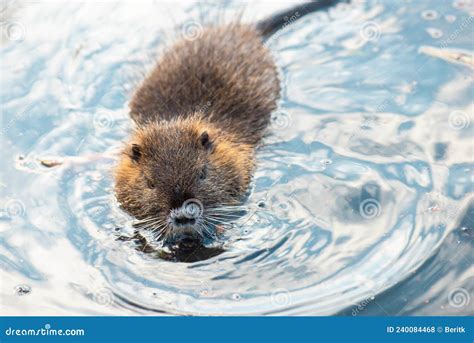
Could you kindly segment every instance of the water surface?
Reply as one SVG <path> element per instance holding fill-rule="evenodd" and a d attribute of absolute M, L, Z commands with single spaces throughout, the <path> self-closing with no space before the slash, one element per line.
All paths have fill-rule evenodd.
<path fill-rule="evenodd" d="M 321 14 L 315 14 L 289 25 L 267 42 L 281 71 L 283 91 L 280 107 L 273 117 L 271 132 L 258 152 L 259 165 L 247 203 L 248 211 L 221 240 L 207 246 L 218 253 L 168 259 L 159 254 L 138 251 L 136 243 L 117 239 L 133 234 L 133 221 L 119 209 L 114 197 L 112 172 L 117 152 L 132 130 L 127 103 L 134 88 L 173 36 L 170 31 L 190 39 L 200 34 L 199 16 L 232 18 L 243 6 L 235 1 L 219 5 L 208 2 L 177 5 L 157 2 L 83 3 L 27 3 L 1 8 L 2 27 L 1 66 L 2 150 L 0 248 L 2 314 L 40 315 L 157 314 L 225 315 L 436 314 L 472 314 L 473 263 L 472 258 L 473 217 L 472 200 L 473 160 L 473 103 L 472 66 L 423 53 L 426 47 L 472 54 L 473 8 L 463 1 L 404 1 L 358 1 Z M 248 3 L 242 19 L 249 22 L 267 15 L 289 4 Z M 61 167 L 45 168 L 38 159 L 78 157 Z"/>

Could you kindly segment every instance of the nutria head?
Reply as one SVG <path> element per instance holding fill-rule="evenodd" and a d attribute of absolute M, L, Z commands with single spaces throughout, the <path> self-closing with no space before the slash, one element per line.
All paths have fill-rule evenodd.
<path fill-rule="evenodd" d="M 174 237 L 183 235 L 200 236 L 207 231 L 208 224 L 212 222 L 212 212 L 217 208 L 239 203 L 246 191 L 249 184 L 254 164 L 254 147 L 247 144 L 239 143 L 236 138 L 203 119 L 198 113 L 185 118 L 181 117 L 170 121 L 154 122 L 137 128 L 123 151 L 116 173 L 115 191 L 122 208 L 141 222 L 144 226 L 153 230 L 161 237 Z"/>

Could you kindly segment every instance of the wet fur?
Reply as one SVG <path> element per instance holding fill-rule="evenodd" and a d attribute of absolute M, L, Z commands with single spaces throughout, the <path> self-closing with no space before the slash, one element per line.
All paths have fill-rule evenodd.
<path fill-rule="evenodd" d="M 151 217 L 162 218 L 160 225 L 170 210 L 189 198 L 196 198 L 207 208 L 238 203 L 248 188 L 254 169 L 255 148 L 264 134 L 270 120 L 270 114 L 277 106 L 280 90 L 276 67 L 258 32 L 251 26 L 234 23 L 223 26 L 205 26 L 200 37 L 194 40 L 181 39 L 165 52 L 153 70 L 137 89 L 130 104 L 131 116 L 137 126 L 125 148 L 116 171 L 116 195 L 123 209 L 139 219 Z M 206 145 L 202 146 L 203 133 L 209 137 Z M 205 169 L 206 179 L 199 179 Z"/>
<path fill-rule="evenodd" d="M 280 90 L 276 68 L 272 58 L 263 44 L 262 39 L 253 27 L 239 24 L 228 24 L 227 26 L 205 27 L 199 38 L 191 41 L 181 39 L 163 55 L 154 69 L 137 90 L 131 102 L 131 117 L 136 122 L 142 124 L 152 121 L 165 119 L 169 120 L 178 116 L 192 116 L 195 111 L 201 111 L 205 113 L 208 120 L 228 131 L 239 135 L 240 140 L 253 144 L 257 144 L 270 120 L 270 112 L 276 108 Z"/>

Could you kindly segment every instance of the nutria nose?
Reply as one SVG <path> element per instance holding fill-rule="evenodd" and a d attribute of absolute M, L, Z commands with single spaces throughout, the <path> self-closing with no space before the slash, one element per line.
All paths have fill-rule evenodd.
<path fill-rule="evenodd" d="M 196 224 L 197 219 L 199 219 L 203 212 L 203 205 L 199 200 L 195 199 L 189 199 L 184 201 L 180 207 L 173 209 L 170 213 L 170 217 L 173 223 L 177 226 L 191 226 Z"/>
<path fill-rule="evenodd" d="M 185 216 L 177 216 L 173 218 L 174 223 L 178 226 L 193 225 L 195 224 L 196 220 L 193 218 L 189 218 Z"/>

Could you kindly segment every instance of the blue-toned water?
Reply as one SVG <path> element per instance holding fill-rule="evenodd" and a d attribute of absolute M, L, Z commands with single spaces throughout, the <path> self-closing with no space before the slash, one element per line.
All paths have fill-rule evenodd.
<path fill-rule="evenodd" d="M 124 2 L 111 3 L 3 2 L 0 7 L 1 29 L 1 131 L 0 268 L 1 315 L 184 314 L 201 315 L 276 314 L 283 315 L 378 314 L 385 315 L 408 314 L 443 315 L 473 314 L 473 172 L 473 42 L 474 6 L 472 1 L 424 1 L 358 1 L 290 23 L 267 42 L 281 72 L 283 92 L 279 110 L 274 115 L 271 131 L 258 153 L 259 164 L 247 203 L 248 210 L 220 240 L 191 256 L 172 257 L 156 243 L 150 243 L 158 252 L 142 252 L 135 242 L 117 238 L 133 235 L 133 220 L 118 208 L 113 192 L 113 169 L 118 151 L 132 130 L 126 101 L 164 47 L 174 38 L 195 39 L 202 29 L 199 18 L 228 20 L 241 11 L 243 3 L 202 3 Z M 246 3 L 243 18 L 247 23 L 264 17 L 291 3 Z M 39 163 L 43 160 L 65 160 L 63 165 L 48 168 Z"/>

